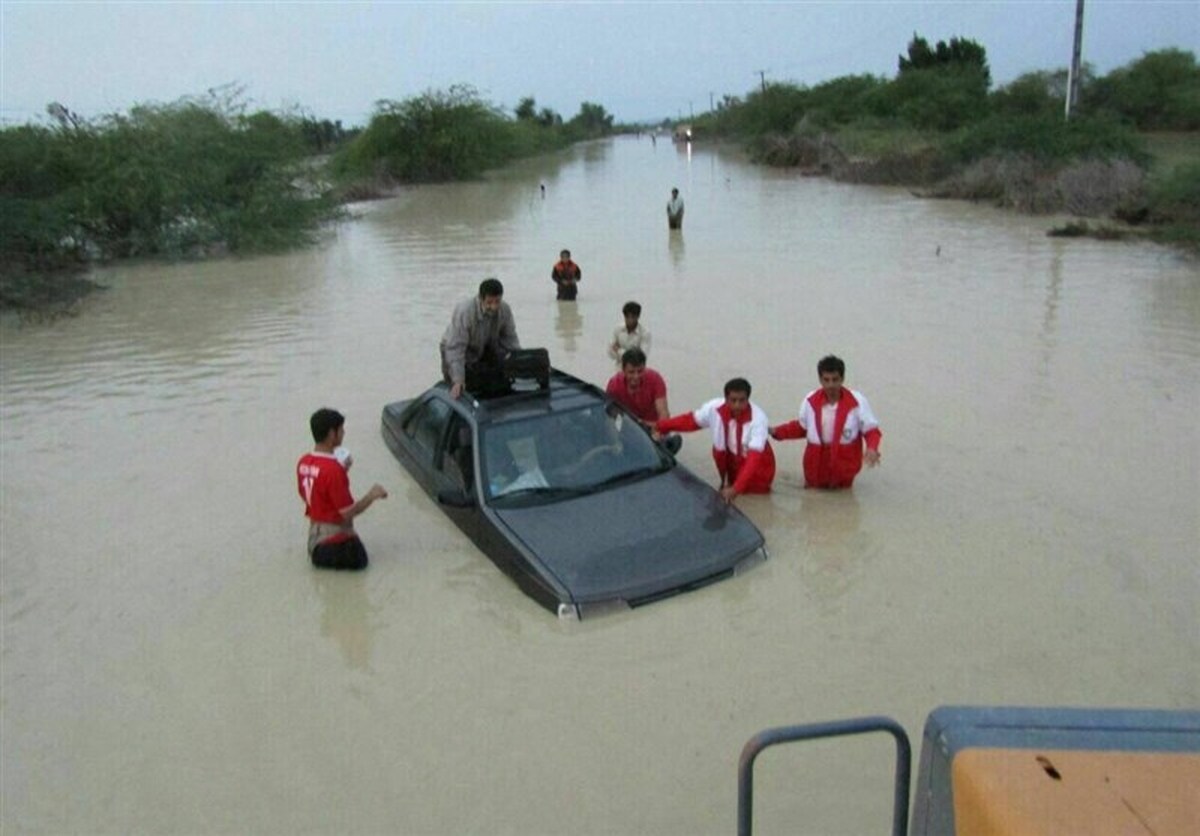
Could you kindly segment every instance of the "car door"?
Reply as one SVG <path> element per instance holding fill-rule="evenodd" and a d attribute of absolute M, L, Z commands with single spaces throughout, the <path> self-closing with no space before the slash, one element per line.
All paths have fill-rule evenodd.
<path fill-rule="evenodd" d="M 445 436 L 453 410 L 449 403 L 437 397 L 429 397 L 417 405 L 406 417 L 402 429 L 405 439 L 404 451 L 411 459 L 414 473 L 424 490 L 435 498 L 443 486 L 444 476 L 440 471 L 440 462 Z"/>
<path fill-rule="evenodd" d="M 481 512 L 478 498 L 477 485 L 478 476 L 475 452 L 476 446 L 471 424 L 461 415 L 452 411 L 448 417 L 446 429 L 441 439 L 438 451 L 434 458 L 434 471 L 438 486 L 435 495 L 443 491 L 448 491 L 464 499 L 465 503 L 442 501 L 442 508 L 473 540 L 478 538 Z"/>

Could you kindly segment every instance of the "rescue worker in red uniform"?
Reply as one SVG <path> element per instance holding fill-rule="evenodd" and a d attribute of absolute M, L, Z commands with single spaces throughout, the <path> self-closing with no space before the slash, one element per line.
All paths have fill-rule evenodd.
<path fill-rule="evenodd" d="M 769 421 L 764 411 L 750 400 L 751 386 L 744 378 L 734 378 L 724 385 L 724 398 L 709 401 L 694 411 L 659 420 L 654 425 L 654 432 L 659 435 L 671 432 L 690 432 L 705 428 L 711 428 L 713 440 L 712 454 L 721 480 L 720 493 L 726 502 L 733 502 L 738 495 L 745 493 L 766 493 L 770 491 L 776 468 L 774 455 L 768 439 Z"/>
<path fill-rule="evenodd" d="M 770 436 L 778 441 L 806 438 L 808 442 L 803 457 L 803 466 L 806 488 L 845 489 L 851 487 L 864 462 L 870 467 L 876 466 L 881 458 L 879 447 L 882 435 L 879 424 L 866 398 L 862 393 L 844 386 L 845 364 L 840 358 L 830 355 L 820 359 L 817 368 L 821 387 L 809 393 L 801 404 L 798 419 L 770 428 Z"/>

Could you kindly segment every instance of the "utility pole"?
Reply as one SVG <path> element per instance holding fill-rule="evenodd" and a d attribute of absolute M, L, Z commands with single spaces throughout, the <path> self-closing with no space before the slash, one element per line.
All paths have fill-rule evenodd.
<path fill-rule="evenodd" d="M 1078 105 L 1080 81 L 1084 7 L 1084 0 L 1077 0 L 1075 22 L 1072 60 L 1068 73 L 1065 110 L 1065 119 L 1070 120 L 1072 108 Z"/>
<path fill-rule="evenodd" d="M 710 100 L 710 112 L 714 111 L 714 92 L 710 90 L 709 94 Z"/>
<path fill-rule="evenodd" d="M 765 70 L 756 71 L 760 74 L 761 84 L 761 90 L 764 95 L 766 91 L 765 78 Z"/>

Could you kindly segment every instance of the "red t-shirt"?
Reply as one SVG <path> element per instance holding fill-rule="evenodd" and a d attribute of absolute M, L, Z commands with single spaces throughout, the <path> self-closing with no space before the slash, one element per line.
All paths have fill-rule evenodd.
<path fill-rule="evenodd" d="M 631 392 L 627 387 L 623 372 L 616 373 L 609 381 L 606 388 L 607 393 L 628 409 L 638 418 L 645 421 L 655 421 L 659 418 L 654 402 L 659 398 L 666 398 L 667 392 L 665 381 L 656 371 L 646 368 L 643 373 L 640 385 L 636 391 Z"/>
<path fill-rule="evenodd" d="M 298 491 L 306 506 L 305 514 L 314 522 L 342 524 L 341 510 L 355 503 L 350 492 L 348 474 L 342 465 L 332 454 L 313 452 L 301 457 L 297 465 Z"/>

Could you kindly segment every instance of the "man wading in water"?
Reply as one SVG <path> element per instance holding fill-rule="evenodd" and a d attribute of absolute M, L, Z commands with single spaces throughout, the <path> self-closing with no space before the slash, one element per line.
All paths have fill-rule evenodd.
<path fill-rule="evenodd" d="M 581 269 L 571 258 L 570 250 L 563 249 L 560 254 L 560 260 L 553 266 L 551 276 L 557 288 L 556 299 L 562 301 L 573 301 L 577 298 L 578 284 L 581 280 Z"/>
<path fill-rule="evenodd" d="M 310 427 L 315 443 L 314 451 L 303 455 L 297 464 L 297 483 L 299 493 L 305 504 L 305 514 L 310 520 L 308 550 L 313 566 L 330 569 L 357 570 L 367 567 L 368 556 L 353 527 L 353 520 L 376 501 L 389 495 L 379 484 L 374 484 L 362 498 L 355 501 L 350 493 L 348 473 L 352 460 L 341 446 L 345 436 L 344 417 L 336 410 L 321 408 L 310 417 Z"/>
<path fill-rule="evenodd" d="M 671 198 L 668 202 L 666 207 L 669 229 L 680 229 L 681 231 L 684 213 L 684 203 L 677 188 L 671 189 Z"/>

